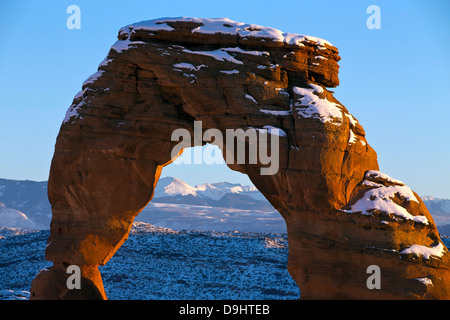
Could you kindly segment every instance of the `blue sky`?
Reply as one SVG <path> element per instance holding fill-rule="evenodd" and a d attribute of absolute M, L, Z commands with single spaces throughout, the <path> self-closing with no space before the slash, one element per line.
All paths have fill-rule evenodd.
<path fill-rule="evenodd" d="M 0 26 L 3 38 L 0 50 L 0 177 L 12 179 L 47 180 L 56 137 L 67 109 L 86 78 L 94 73 L 114 42 L 120 27 L 134 22 L 162 17 L 187 16 L 205 18 L 225 17 L 238 21 L 272 27 L 288 32 L 305 34 L 327 39 L 340 50 L 340 87 L 333 89 L 335 95 L 364 126 L 369 144 L 377 151 L 381 171 L 405 182 L 420 195 L 430 195 L 450 199 L 450 105 L 446 96 L 450 86 L 449 74 L 450 68 L 450 1 L 366 1 L 362 0 L 344 1 L 327 0 L 313 1 L 194 1 L 113 1 L 62 1 L 28 1 L 17 0 L 0 2 Z M 208 182 L 224 181 L 250 183 L 244 175 L 231 171 L 223 165 L 171 165 L 164 169 L 163 176 L 176 176 L 192 185 Z M 70 30 L 66 27 L 67 7 L 74 4 L 81 8 L 81 30 Z M 381 8 L 381 30 L 371 30 L 366 27 L 367 7 L 374 4 Z"/>

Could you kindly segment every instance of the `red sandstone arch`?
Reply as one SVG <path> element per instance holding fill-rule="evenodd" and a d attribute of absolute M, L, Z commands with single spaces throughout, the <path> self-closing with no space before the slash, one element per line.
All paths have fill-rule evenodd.
<path fill-rule="evenodd" d="M 49 242 L 46 251 L 46 259 L 53 262 L 53 266 L 40 272 L 32 283 L 31 299 L 87 299 L 106 298 L 98 266 L 106 263 L 127 238 L 133 220 L 150 200 L 163 167 L 172 161 L 171 152 L 176 143 L 169 138 L 174 129 L 183 128 L 193 132 L 193 121 L 201 120 L 204 128 L 230 129 L 271 126 L 281 128 L 286 134 L 280 141 L 280 169 L 277 174 L 262 176 L 259 171 L 260 165 L 229 165 L 233 169 L 245 173 L 286 220 L 289 240 L 289 271 L 301 289 L 301 297 L 307 299 L 335 298 L 364 299 L 433 298 L 442 299 L 450 297 L 449 251 L 442 244 L 432 218 L 420 198 L 400 182 L 378 172 L 376 153 L 367 143 L 362 125 L 325 88 L 338 86 L 338 50 L 326 41 L 279 32 L 274 29 L 252 26 L 221 19 L 193 19 L 181 18 L 147 21 L 122 28 L 115 44 L 97 72 L 83 84 L 83 89 L 74 99 L 59 132 L 51 167 L 48 192 L 53 212 Z M 66 286 L 66 265 L 79 265 L 82 271 L 82 290 L 69 290 Z M 369 265 L 378 265 L 382 271 L 382 286 L 380 290 L 369 290 L 366 285 Z M 437 254 L 426 257 L 417 248 L 428 248 Z M 369 211 L 359 210 L 364 203 L 374 206 Z M 383 203 L 395 209 L 388 210 Z"/>

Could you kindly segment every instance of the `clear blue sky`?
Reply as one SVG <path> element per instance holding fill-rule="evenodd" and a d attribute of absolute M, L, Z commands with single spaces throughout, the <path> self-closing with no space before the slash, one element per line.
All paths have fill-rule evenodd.
<path fill-rule="evenodd" d="M 13 0 L 0 2 L 0 28 L 2 35 L 0 52 L 0 177 L 12 179 L 47 180 L 56 137 L 67 109 L 86 78 L 94 73 L 114 42 L 120 27 L 134 22 L 162 17 L 188 16 L 205 18 L 226 17 L 237 21 L 273 27 L 283 31 L 322 37 L 338 47 L 342 59 L 340 63 L 340 86 L 334 90 L 336 96 L 364 126 L 368 141 L 377 151 L 381 171 L 405 182 L 419 194 L 450 199 L 450 105 L 448 96 L 450 63 L 450 1 L 388 1 L 370 0 L 338 1 L 334 0 L 296 1 L 231 0 L 227 1 L 134 1 L 92 1 L 62 0 L 30 1 Z M 205 182 L 227 181 L 249 183 L 245 176 L 230 171 L 224 165 L 191 165 L 187 168 L 171 165 L 162 174 L 176 176 L 193 185 Z M 81 30 L 70 30 L 66 27 L 67 7 L 73 3 L 81 8 Z M 367 7 L 373 3 L 381 8 L 381 30 L 370 30 L 366 27 Z"/>

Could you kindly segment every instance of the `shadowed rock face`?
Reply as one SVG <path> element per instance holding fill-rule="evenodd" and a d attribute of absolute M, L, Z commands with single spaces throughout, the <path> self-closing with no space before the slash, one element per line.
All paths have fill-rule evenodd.
<path fill-rule="evenodd" d="M 106 263 L 127 238 L 133 220 L 151 199 L 163 167 L 173 161 L 171 151 L 178 142 L 170 140 L 173 130 L 183 128 L 194 134 L 194 121 L 202 121 L 203 130 L 215 128 L 224 133 L 226 129 L 275 127 L 280 129 L 279 170 L 274 175 L 260 175 L 261 164 L 229 164 L 229 168 L 245 173 L 286 220 L 289 240 L 289 257 L 288 270 L 299 286 L 303 299 L 361 299 L 450 298 L 449 252 L 442 243 L 432 218 L 420 198 L 401 182 L 379 172 L 376 154 L 366 141 L 363 127 L 326 88 L 338 86 L 338 50 L 328 42 L 317 38 L 284 33 L 274 29 L 234 22 L 227 19 L 176 18 L 145 21 L 122 28 L 115 43 L 95 74 L 86 81 L 67 112 L 58 136 L 51 168 L 48 191 L 53 213 L 49 243 L 46 249 L 46 259 L 54 263 L 53 267 L 41 271 L 32 283 L 31 299 L 106 298 L 98 267 Z M 83 285 L 80 292 L 72 293 L 65 284 L 64 265 L 80 265 Z M 381 271 L 381 289 L 367 289 L 367 267 L 377 264 Z"/>

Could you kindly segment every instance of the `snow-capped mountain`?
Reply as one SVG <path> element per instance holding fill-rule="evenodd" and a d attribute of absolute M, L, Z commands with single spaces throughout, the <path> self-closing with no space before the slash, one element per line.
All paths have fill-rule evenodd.
<path fill-rule="evenodd" d="M 285 225 L 279 214 L 255 187 L 226 182 L 216 183 L 207 183 L 196 186 L 192 186 L 177 178 L 171 177 L 166 177 L 159 180 L 154 192 L 153 200 L 135 220 L 154 224 L 160 227 L 174 227 L 178 229 L 216 230 L 225 231 L 231 230 L 252 231 L 284 232 Z M 26 226 L 38 229 L 49 229 L 51 217 L 51 207 L 47 195 L 47 182 L 21 181 L 0 179 L 0 200 L 10 210 L 16 210 L 3 215 L 3 220 L 0 216 L 0 227 L 25 227 L 24 221 L 28 221 Z"/>
<path fill-rule="evenodd" d="M 253 186 L 246 186 L 239 184 L 226 182 L 214 183 L 206 183 L 196 186 L 192 186 L 177 178 L 171 177 L 160 178 L 155 190 L 153 200 L 134 220 L 150 223 L 159 227 L 164 227 L 179 230 L 206 230 L 225 231 L 236 230 L 244 232 L 285 232 L 285 224 L 280 215 L 258 190 Z M 51 207 L 47 195 L 47 182 L 23 181 L 0 179 L 0 227 L 20 227 L 42 229 L 49 229 L 51 217 Z M 432 215 L 439 230 L 442 234 L 450 235 L 450 200 L 424 196 L 422 199 Z"/>
<path fill-rule="evenodd" d="M 207 183 L 196 186 L 192 186 L 177 178 L 171 177 L 166 177 L 160 179 L 155 189 L 154 195 L 152 203 L 161 203 L 180 204 L 226 208 L 240 209 L 268 210 L 273 211 L 274 209 L 259 191 L 253 186 L 245 186 L 240 184 L 224 182 L 216 183 Z"/>
<path fill-rule="evenodd" d="M 443 199 L 437 198 L 430 196 L 423 196 L 422 199 L 429 210 L 435 212 L 433 213 L 449 214 L 450 216 L 450 200 L 448 199 Z"/>
<path fill-rule="evenodd" d="M 176 230 L 231 231 L 235 230 L 245 232 L 272 232 L 285 233 L 287 228 L 281 216 L 254 186 L 246 186 L 239 184 L 226 182 L 216 183 L 207 183 L 195 186 L 191 186 L 177 178 L 167 177 L 160 179 L 155 189 L 153 201 L 138 215 L 135 220 L 145 222 L 157 226 Z"/>
<path fill-rule="evenodd" d="M 216 201 L 222 199 L 225 195 L 234 194 L 239 194 L 248 196 L 259 201 L 265 201 L 264 196 L 253 186 L 244 186 L 240 184 L 227 182 L 213 183 L 206 183 L 194 187 L 177 178 L 171 177 L 166 177 L 159 180 L 154 193 L 154 199 L 169 197 L 184 196 L 192 195 L 192 196 L 204 199 L 210 199 Z"/>
<path fill-rule="evenodd" d="M 180 196 L 184 196 L 191 195 L 196 196 L 196 188 L 189 185 L 183 181 L 177 178 L 167 177 L 159 180 L 157 185 L 154 191 L 154 199 L 164 197 Z"/>
<path fill-rule="evenodd" d="M 0 202 L 0 227 L 23 228 L 29 228 L 33 229 L 36 228 L 36 224 L 32 221 L 23 213 L 18 210 L 6 207 L 4 203 Z"/>
<path fill-rule="evenodd" d="M 247 195 L 251 197 L 256 200 L 265 200 L 262 194 L 258 191 L 256 187 L 252 186 L 244 186 L 240 184 L 236 184 L 225 182 L 219 183 L 212 183 L 214 184 L 206 183 L 195 187 L 198 189 L 197 193 L 201 196 L 206 197 L 215 200 L 219 200 L 227 194 L 238 194 L 238 193 Z"/>
<path fill-rule="evenodd" d="M 18 222 L 17 227 L 27 220 L 33 223 L 35 228 L 40 229 L 45 229 L 49 228 L 51 217 L 51 206 L 48 200 L 47 193 L 47 181 L 40 182 L 25 180 L 24 181 L 18 180 L 0 179 L 0 201 L 10 210 L 14 209 L 20 211 L 27 219 L 16 212 L 12 213 L 11 210 L 8 215 L 11 219 L 8 224 L 13 224 L 13 220 Z M 8 222 L 4 220 L 7 219 L 5 215 L 3 220 L 0 223 L 0 227 L 4 227 Z M 17 220 L 19 216 L 23 217 Z"/>
<path fill-rule="evenodd" d="M 440 232 L 450 235 L 450 199 L 443 199 L 437 198 L 430 196 L 421 197 L 428 209 L 432 215 L 435 222 Z M 442 226 L 446 226 L 444 233 Z"/>

